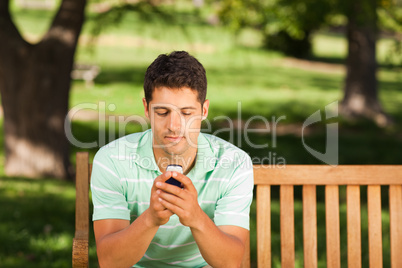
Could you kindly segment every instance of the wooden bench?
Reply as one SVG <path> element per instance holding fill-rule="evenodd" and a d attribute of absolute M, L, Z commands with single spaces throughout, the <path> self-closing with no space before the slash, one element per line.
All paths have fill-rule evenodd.
<path fill-rule="evenodd" d="M 369 260 L 370 268 L 382 267 L 383 263 L 382 244 L 381 195 L 381 185 L 389 185 L 390 243 L 391 268 L 402 268 L 402 166 L 390 165 L 343 165 L 335 167 L 323 165 L 288 165 L 282 169 L 254 166 L 254 183 L 256 188 L 257 222 L 257 261 L 258 267 L 271 267 L 271 186 L 279 185 L 280 197 L 280 211 L 281 265 L 286 268 L 295 266 L 294 192 L 294 185 L 302 185 L 303 203 L 303 241 L 304 267 L 317 267 L 317 225 L 316 186 L 321 185 L 325 187 L 326 240 L 327 260 L 327 268 L 341 267 L 340 242 L 339 186 L 346 185 L 347 227 L 347 241 L 348 267 L 362 267 L 361 247 L 360 186 L 367 186 Z M 76 198 L 76 231 L 73 243 L 73 267 L 88 267 L 88 242 L 90 217 L 89 212 L 89 185 L 91 166 L 88 161 L 88 153 L 77 153 Z M 250 246 L 247 245 L 242 267 L 250 268 Z"/>

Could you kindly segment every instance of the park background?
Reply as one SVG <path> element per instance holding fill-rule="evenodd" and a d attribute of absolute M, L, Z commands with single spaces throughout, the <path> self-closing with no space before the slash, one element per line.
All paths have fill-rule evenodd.
<path fill-rule="evenodd" d="M 348 44 L 345 32 L 347 17 L 340 11 L 326 13 L 325 22 L 309 26 L 308 33 L 312 45 L 311 50 L 295 51 L 305 44 L 303 29 L 307 24 L 286 18 L 297 18 L 293 10 L 300 10 L 301 17 L 312 16 L 319 10 L 333 10 L 325 5 L 320 7 L 320 1 L 272 1 L 264 7 L 257 4 L 265 1 L 234 0 L 230 1 L 155 1 L 151 2 L 131 1 L 89 1 L 86 8 L 86 17 L 75 56 L 76 63 L 99 67 L 99 72 L 92 84 L 79 79 L 73 80 L 69 94 L 69 109 L 84 104 L 95 104 L 98 108 L 81 111 L 72 118 L 72 133 L 77 140 L 84 142 L 98 141 L 98 147 L 85 149 L 71 145 L 69 158 L 74 166 L 76 151 L 89 151 L 91 160 L 100 146 L 124 134 L 140 131 L 141 127 L 136 122 L 120 124 L 99 120 L 99 114 L 128 116 L 135 115 L 143 116 L 143 79 L 147 66 L 160 54 L 178 50 L 187 50 L 206 67 L 208 81 L 208 98 L 211 102 L 209 117 L 212 124 L 211 132 L 236 144 L 255 158 L 269 157 L 273 166 L 284 159 L 287 164 L 324 164 L 308 153 L 302 142 L 302 123 L 317 110 L 324 111 L 326 105 L 344 99 L 345 67 Z M 0 267 L 70 267 L 72 240 L 74 233 L 75 188 L 72 180 L 61 180 L 50 176 L 8 175 L 4 166 L 7 157 L 4 147 L 0 147 Z M 402 91 L 401 54 L 397 53 L 400 42 L 399 6 L 391 1 L 383 1 L 377 6 L 378 22 L 377 60 L 378 98 L 387 117 L 386 123 L 366 115 L 351 118 L 341 115 L 329 123 L 339 123 L 339 164 L 402 164 Z M 28 1 L 10 1 L 10 13 L 23 38 L 33 44 L 39 42 L 48 29 L 61 1 L 43 1 L 45 5 L 39 8 Z M 249 133 L 250 140 L 257 144 L 269 143 L 269 148 L 258 149 L 249 146 L 242 135 L 234 130 L 232 140 L 229 131 L 219 131 L 230 126 L 226 120 L 212 120 L 223 115 L 229 117 L 241 127 L 251 116 L 262 116 L 272 123 L 272 118 L 286 117 L 278 123 L 275 147 L 271 132 Z M 325 267 L 325 229 L 324 192 L 319 186 L 317 191 L 318 239 L 318 267 Z M 278 190 L 272 192 L 272 233 L 273 267 L 280 267 L 280 247 Z M 301 190 L 295 189 L 295 222 L 296 267 L 303 267 L 302 221 Z M 304 137 L 305 144 L 321 152 L 325 152 L 327 121 L 323 121 L 307 128 Z M 389 222 L 387 188 L 382 187 L 383 219 L 384 267 L 389 267 Z M 362 243 L 363 267 L 367 267 L 368 257 L 367 211 L 365 189 L 362 189 Z M 274 45 L 269 48 L 267 37 L 284 30 L 297 44 L 282 52 Z M 251 258 L 255 266 L 255 208 L 253 204 L 251 215 Z M 91 234 L 90 249 L 90 266 L 97 266 L 95 243 Z M 342 267 L 347 265 L 346 237 L 341 237 Z M 346 208 L 344 204 L 340 207 L 341 229 L 346 229 Z M 256 119 L 251 125 L 260 129 L 263 121 Z M 341 187 L 340 201 L 345 201 L 345 192 Z M 333 4 L 346 5 L 343 1 L 326 1 Z M 308 13 L 310 6 L 316 6 L 312 13 Z M 395 12 L 386 17 L 390 8 Z M 2 128 L 0 139 L 5 142 Z M 276 15 L 266 21 L 273 11 Z M 238 112 L 241 102 L 241 119 Z M 99 133 L 104 133 L 105 139 L 101 138 Z M 53 100 L 44 98 L 47 103 Z"/>

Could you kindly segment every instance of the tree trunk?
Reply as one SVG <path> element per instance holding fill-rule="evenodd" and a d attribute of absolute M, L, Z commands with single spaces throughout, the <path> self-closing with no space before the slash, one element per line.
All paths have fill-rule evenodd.
<path fill-rule="evenodd" d="M 12 21 L 9 11 L 8 1 L 1 0 L 0 8 L 0 89 L 4 115 L 5 170 L 7 175 L 14 176 L 39 177 L 46 176 L 61 178 L 71 178 L 69 155 L 69 144 L 64 132 L 64 120 L 68 112 L 68 107 L 70 84 L 70 78 L 77 42 L 84 19 L 85 0 L 63 0 L 50 28 L 41 41 L 34 45 L 27 43 L 20 35 Z"/>
<path fill-rule="evenodd" d="M 347 38 L 348 42 L 347 73 L 344 89 L 344 97 L 340 109 L 341 113 L 345 116 L 349 118 L 365 117 L 373 120 L 379 125 L 384 126 L 391 123 L 391 119 L 384 112 L 378 98 L 377 81 L 376 74 L 377 70 L 376 51 L 376 44 L 378 31 L 377 24 L 377 17 L 376 13 L 377 7 L 376 0 L 357 0 L 350 2 L 350 9 L 348 13 Z"/>

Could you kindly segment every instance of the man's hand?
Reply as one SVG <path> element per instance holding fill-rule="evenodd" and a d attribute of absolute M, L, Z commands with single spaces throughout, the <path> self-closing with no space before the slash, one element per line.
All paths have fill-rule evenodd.
<path fill-rule="evenodd" d="M 186 176 L 177 172 L 168 172 L 164 174 L 171 173 L 171 177 L 172 177 L 181 182 L 183 188 L 182 188 L 165 183 L 166 180 L 158 180 L 155 184 L 157 188 L 156 193 L 159 198 L 160 205 L 162 205 L 170 211 L 178 216 L 181 223 L 186 226 L 196 228 L 196 225 L 200 223 L 199 219 L 205 214 L 201 208 L 198 203 L 198 194 L 191 180 Z"/>
<path fill-rule="evenodd" d="M 198 246 L 203 257 L 210 266 L 217 267 L 239 267 L 241 261 L 244 253 L 244 244 L 249 233 L 246 229 L 236 226 L 217 226 L 200 207 L 197 199 L 198 195 L 197 191 L 191 181 L 187 176 L 176 172 L 172 172 L 172 177 L 181 182 L 183 189 L 179 187 L 168 184 L 163 181 L 159 181 L 155 183 L 157 190 L 156 192 L 160 199 L 160 203 L 170 211 L 178 216 L 181 223 L 186 226 L 190 227 L 193 236 Z"/>
<path fill-rule="evenodd" d="M 158 193 L 157 194 L 158 189 L 156 185 L 159 183 L 167 184 L 164 182 L 169 179 L 171 176 L 171 172 L 166 172 L 158 176 L 154 181 L 154 183 L 151 189 L 150 205 L 148 209 L 147 209 L 150 216 L 151 221 L 150 222 L 151 226 L 158 226 L 166 224 L 169 220 L 169 219 L 173 214 L 171 210 L 167 209 L 167 207 L 162 204 L 159 200 L 160 197 Z"/>

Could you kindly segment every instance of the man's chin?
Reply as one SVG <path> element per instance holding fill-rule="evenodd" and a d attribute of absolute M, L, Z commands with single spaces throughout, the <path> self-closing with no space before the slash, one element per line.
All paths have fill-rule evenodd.
<path fill-rule="evenodd" d="M 168 146 L 164 148 L 164 151 L 170 155 L 174 156 L 175 155 L 181 155 L 184 151 L 184 150 L 183 146 L 173 145 L 174 146 L 170 145 L 172 146 Z"/>

